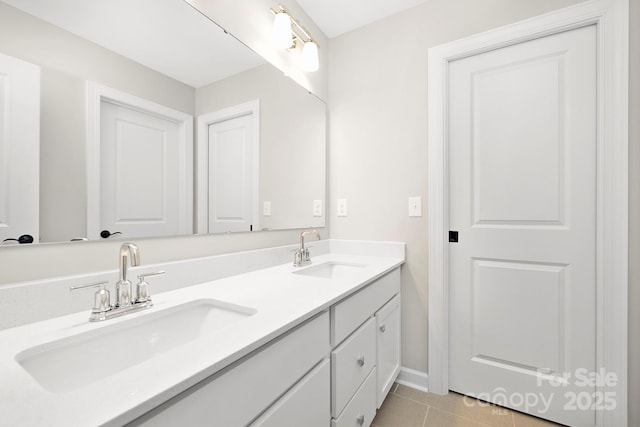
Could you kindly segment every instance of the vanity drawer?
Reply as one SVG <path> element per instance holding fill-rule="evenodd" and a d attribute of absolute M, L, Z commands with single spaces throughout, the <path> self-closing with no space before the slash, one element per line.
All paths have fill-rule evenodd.
<path fill-rule="evenodd" d="M 375 366 L 376 354 L 376 344 L 375 319 L 371 318 L 341 345 L 331 353 L 332 373 L 332 417 L 338 417 L 360 385 Z"/>
<path fill-rule="evenodd" d="M 293 426 L 316 427 L 326 427 L 331 419 L 330 410 L 330 361 L 325 359 L 269 409 L 257 420 L 250 427 L 274 427 Z"/>
<path fill-rule="evenodd" d="M 208 378 L 134 421 L 130 424 L 158 427 L 165 426 L 209 426 L 213 424 L 223 426 L 238 426 L 247 425 L 273 404 L 312 369 L 319 362 L 329 353 L 329 319 L 328 312 L 324 312 L 280 338 L 242 359 L 223 371 Z"/>
<path fill-rule="evenodd" d="M 337 419 L 332 419 L 331 427 L 365 427 L 370 426 L 376 413 L 376 369 L 374 368 L 364 382 L 342 413 Z"/>
<path fill-rule="evenodd" d="M 340 343 L 396 294 L 400 291 L 400 269 L 397 268 L 344 300 L 331 307 L 331 344 L 333 348 Z"/>

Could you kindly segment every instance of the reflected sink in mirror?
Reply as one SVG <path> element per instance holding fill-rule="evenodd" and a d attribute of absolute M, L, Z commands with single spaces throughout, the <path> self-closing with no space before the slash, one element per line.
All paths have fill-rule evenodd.
<path fill-rule="evenodd" d="M 186 344 L 255 314 L 257 310 L 212 299 L 201 299 L 129 319 L 94 330 L 30 348 L 18 354 L 15 360 L 49 392 L 62 393 L 74 390 L 115 374 L 173 349 Z"/>
<path fill-rule="evenodd" d="M 334 261 L 330 261 L 295 271 L 294 274 L 298 274 L 321 278 L 326 278 L 333 279 L 347 276 L 358 272 L 359 269 L 365 268 L 367 264 L 351 263 Z"/>

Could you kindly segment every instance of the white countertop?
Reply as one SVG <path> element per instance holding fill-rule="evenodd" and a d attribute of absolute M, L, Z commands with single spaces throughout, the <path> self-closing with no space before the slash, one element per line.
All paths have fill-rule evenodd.
<path fill-rule="evenodd" d="M 60 426 L 121 425 L 131 421 L 313 316 L 377 278 L 404 263 L 402 258 L 337 254 L 313 256 L 313 266 L 329 261 L 364 264 L 365 266 L 339 279 L 320 278 L 292 273 L 308 267 L 295 268 L 289 263 L 154 295 L 154 308 L 102 322 L 88 323 L 90 307 L 86 311 L 0 331 L 0 426 Z M 122 322 L 190 301 L 204 298 L 210 298 L 257 309 L 257 313 L 201 338 L 153 357 L 109 377 L 68 392 L 54 393 L 47 391 L 16 361 L 15 356 L 25 350 L 38 345 Z M 127 352 L 126 348 L 113 348 L 114 352 Z"/>

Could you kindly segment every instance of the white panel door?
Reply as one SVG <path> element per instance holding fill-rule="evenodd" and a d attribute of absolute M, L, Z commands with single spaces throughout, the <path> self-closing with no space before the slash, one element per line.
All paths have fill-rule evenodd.
<path fill-rule="evenodd" d="M 186 190 L 181 185 L 181 158 L 178 139 L 179 127 L 177 123 L 154 115 L 129 108 L 102 100 L 100 108 L 101 113 L 100 134 L 100 201 L 100 228 L 113 233 L 118 232 L 117 238 L 164 236 L 191 233 L 188 219 L 182 214 Z"/>
<path fill-rule="evenodd" d="M 400 350 L 401 346 L 400 303 L 400 295 L 396 295 L 392 300 L 388 302 L 375 314 L 377 332 L 377 341 L 376 346 L 377 356 L 376 360 L 377 390 L 377 408 L 380 408 L 398 375 L 400 371 L 401 357 Z"/>
<path fill-rule="evenodd" d="M 39 239 L 39 140 L 40 118 L 40 67 L 0 53 L 0 243 L 6 239 L 16 239 L 22 235 L 31 235 L 36 243 Z"/>
<path fill-rule="evenodd" d="M 209 174 L 208 214 L 209 222 L 209 233 L 219 233 L 245 231 L 250 231 L 257 227 L 256 221 L 254 217 L 255 205 L 257 198 L 253 193 L 258 191 L 255 184 L 256 166 L 254 162 L 256 146 L 253 136 L 253 115 L 249 114 L 209 125 L 209 162 L 208 166 Z"/>
<path fill-rule="evenodd" d="M 450 244 L 450 389 L 573 426 L 594 426 L 595 416 L 590 403 L 596 404 L 595 388 L 583 375 L 595 372 L 596 300 L 596 33 L 594 25 L 483 53 L 450 63 L 449 73 L 450 197 L 450 228 L 458 232 L 459 242 Z"/>

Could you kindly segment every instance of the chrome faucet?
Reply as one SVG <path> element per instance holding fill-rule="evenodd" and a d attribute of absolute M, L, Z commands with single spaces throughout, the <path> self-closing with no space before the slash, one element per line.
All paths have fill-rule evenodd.
<path fill-rule="evenodd" d="M 128 258 L 131 257 L 131 266 L 138 266 L 140 263 L 139 251 L 138 246 L 132 243 L 125 243 L 121 245 L 119 252 L 119 279 L 116 285 L 116 295 L 115 308 L 126 307 L 132 304 L 131 283 L 127 278 Z"/>
<path fill-rule="evenodd" d="M 316 229 L 301 231 L 300 238 L 300 248 L 295 252 L 294 263 L 293 262 L 294 267 L 299 267 L 311 264 L 309 249 L 304 247 L 304 239 L 306 235 L 315 235 L 318 240 L 321 240 L 320 234 Z"/>
<path fill-rule="evenodd" d="M 105 281 L 70 287 L 71 291 L 88 288 L 97 287 L 101 288 L 95 294 L 94 304 L 89 321 L 101 321 L 128 313 L 138 311 L 142 309 L 149 308 L 153 306 L 145 278 L 166 273 L 163 271 L 138 275 L 139 281 L 136 286 L 136 290 L 137 298 L 133 301 L 132 288 L 131 282 L 127 279 L 127 271 L 128 265 L 137 266 L 140 264 L 139 250 L 137 245 L 130 243 L 125 243 L 121 245 L 119 252 L 119 279 L 116 285 L 116 294 L 115 303 L 112 305 L 109 291 L 105 288 L 109 283 Z"/>

